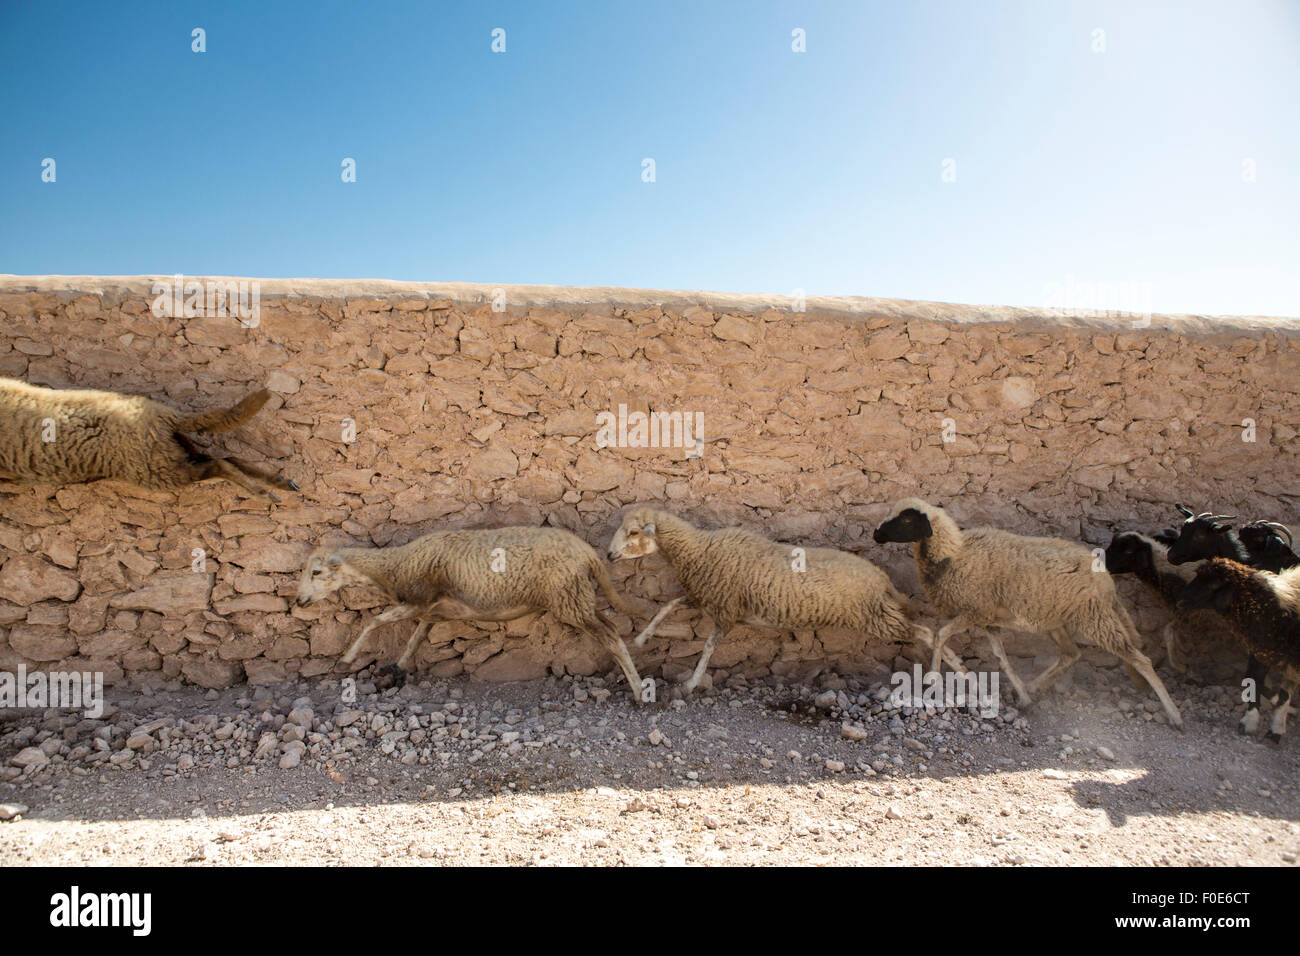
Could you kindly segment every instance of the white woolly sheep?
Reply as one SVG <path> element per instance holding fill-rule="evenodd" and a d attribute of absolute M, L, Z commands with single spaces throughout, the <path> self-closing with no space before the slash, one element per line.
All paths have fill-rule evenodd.
<path fill-rule="evenodd" d="M 199 451 L 185 433 L 215 433 L 233 430 L 251 419 L 271 396 L 265 388 L 250 394 L 232 408 L 194 413 L 185 413 L 148 398 L 106 391 L 45 388 L 0 377 L 0 481 L 75 483 L 114 478 L 146 488 L 173 488 L 212 478 L 226 478 L 256 496 L 280 500 L 257 483 L 296 492 L 294 482 L 237 459 L 215 459 Z"/>
<path fill-rule="evenodd" d="M 687 596 L 667 604 L 635 639 L 643 644 L 666 614 L 689 599 L 713 620 L 713 629 L 691 676 L 681 686 L 688 694 L 700 684 L 717 642 L 736 625 L 795 630 L 826 628 L 850 629 L 863 635 L 867 644 L 921 641 L 929 645 L 930 631 L 912 622 L 913 610 L 881 569 L 854 554 L 827 548 L 795 548 L 738 528 L 705 531 L 674 515 L 646 505 L 628 510 L 611 541 L 608 554 L 612 559 L 637 558 L 657 552 L 672 566 Z M 951 654 L 950 662 L 960 671 L 960 660 Z"/>
<path fill-rule="evenodd" d="M 1182 717 L 1147 657 L 1140 651 L 1140 637 L 1120 602 L 1110 575 L 1093 569 L 1093 555 L 1087 547 L 1061 539 L 1023 536 L 992 528 L 961 529 L 943 509 L 916 498 L 900 500 L 873 534 L 877 543 L 912 543 L 923 589 L 939 613 L 953 618 L 939 630 L 935 644 L 940 650 L 952 635 L 973 626 L 986 628 L 1003 627 L 1049 635 L 1059 648 L 1058 660 L 1026 689 L 1012 670 L 999 638 L 989 630 L 990 646 L 1025 704 L 1051 686 L 1081 655 L 1075 639 L 1113 653 L 1126 664 L 1136 684 L 1138 675 L 1156 692 L 1173 727 L 1182 728 Z"/>
<path fill-rule="evenodd" d="M 641 701 L 642 683 L 632 659 L 614 624 L 596 608 L 594 580 L 615 608 L 630 615 L 636 611 L 615 591 L 605 566 L 591 546 L 572 533 L 557 528 L 511 527 L 497 529 L 440 531 L 428 534 L 401 546 L 382 548 L 320 548 L 310 556 L 303 570 L 297 596 L 298 605 L 307 605 L 349 585 L 377 590 L 399 605 L 374 617 L 344 655 L 343 663 L 351 663 L 363 649 L 370 633 L 379 625 L 410 619 L 420 620 L 396 666 L 399 675 L 404 672 L 433 623 L 442 620 L 506 622 L 537 611 L 549 611 L 560 621 L 588 633 L 610 651 L 622 669 L 637 700 Z"/>

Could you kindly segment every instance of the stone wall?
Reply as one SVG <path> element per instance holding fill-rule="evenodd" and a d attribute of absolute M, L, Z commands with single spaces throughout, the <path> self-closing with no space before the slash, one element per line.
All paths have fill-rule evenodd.
<path fill-rule="evenodd" d="M 809 299 L 802 313 L 786 298 L 625 290 L 264 279 L 255 327 L 222 316 L 158 317 L 150 278 L 0 278 L 0 374 L 55 387 L 79 386 L 142 393 L 190 410 L 223 406 L 265 383 L 275 396 L 249 426 L 211 442 L 216 453 L 265 462 L 297 481 L 303 492 L 275 506 L 249 498 L 227 482 L 209 482 L 174 493 L 143 491 L 113 482 L 61 487 L 0 485 L 0 665 L 104 671 L 107 679 L 184 680 L 210 687 L 341 673 L 336 660 L 375 602 L 358 592 L 302 610 L 291 603 L 302 558 L 319 542 L 392 545 L 438 528 L 549 523 L 574 530 L 602 551 L 629 502 L 658 502 L 703 525 L 742 524 L 792 542 L 857 549 L 884 566 L 905 592 L 919 594 L 908 550 L 872 544 L 871 531 L 895 498 L 916 494 L 942 503 L 962 522 L 1105 544 L 1114 528 L 1153 530 L 1174 523 L 1173 502 L 1292 522 L 1297 518 L 1297 424 L 1300 419 L 1300 320 L 1156 316 L 1142 329 L 1132 319 L 1053 316 L 1026 310 L 865 299 Z M 542 616 L 499 626 L 437 625 L 416 660 L 423 670 L 492 680 L 611 670 L 612 662 L 590 642 Z M 728 672 L 797 674 L 826 664 L 857 670 L 891 662 L 895 648 L 860 654 L 849 634 L 744 632 L 723 643 L 713 661 Z M 704 441 L 696 448 L 597 448 L 598 413 L 628 409 L 701 413 Z M 683 613 L 635 656 L 644 673 L 673 675 L 696 656 L 709 622 Z M 670 572 L 656 559 L 614 566 L 615 581 L 629 594 L 658 602 L 677 592 Z M 1122 589 L 1155 652 L 1163 614 L 1139 587 Z M 1225 675 L 1237 660 L 1231 645 L 1199 635 L 1192 649 Z M 373 645 L 384 662 L 396 657 L 409 627 L 395 624 Z M 1042 653 L 1045 641 L 1022 638 L 1011 649 Z"/>

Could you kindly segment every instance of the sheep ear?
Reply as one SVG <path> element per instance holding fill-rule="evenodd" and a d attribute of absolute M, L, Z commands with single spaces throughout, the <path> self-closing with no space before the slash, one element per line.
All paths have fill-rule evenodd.
<path fill-rule="evenodd" d="M 1216 522 L 1211 525 L 1211 531 L 1218 534 L 1223 534 L 1229 531 L 1231 527 L 1229 524 L 1218 522 Z"/>
<path fill-rule="evenodd" d="M 642 532 L 650 536 L 654 536 L 656 533 L 656 527 L 654 523 L 650 523 L 642 526 Z"/>
<path fill-rule="evenodd" d="M 331 555 L 326 562 L 327 566 L 332 567 L 340 567 L 343 563 L 343 559 L 338 555 Z"/>

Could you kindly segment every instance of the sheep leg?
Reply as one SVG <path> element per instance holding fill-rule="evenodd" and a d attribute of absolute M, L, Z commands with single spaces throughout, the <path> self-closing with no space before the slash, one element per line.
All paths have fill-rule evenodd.
<path fill-rule="evenodd" d="M 619 628 L 614 627 L 614 622 L 593 607 L 585 617 L 570 619 L 566 622 L 592 636 L 619 664 L 632 692 L 633 697 L 640 705 L 641 699 L 641 676 L 637 671 L 637 667 L 628 651 L 628 646 L 619 635 Z"/>
<path fill-rule="evenodd" d="M 686 601 L 686 597 L 680 597 L 670 602 L 663 607 L 659 611 L 633 641 L 636 646 L 642 646 L 653 635 L 656 628 L 663 619 L 680 605 Z"/>
<path fill-rule="evenodd" d="M 251 480 L 250 475 L 272 485 L 287 490 L 298 491 L 297 484 L 235 459 L 216 459 L 204 453 L 186 436 L 178 433 L 173 437 L 189 457 L 190 480 L 195 482 L 215 478 L 224 478 L 249 492 L 253 496 L 279 503 L 279 497 Z"/>
<path fill-rule="evenodd" d="M 1186 662 L 1183 658 L 1179 649 L 1173 620 L 1166 624 L 1163 633 L 1167 656 L 1167 660 L 1171 668 L 1180 673 L 1186 674 L 1188 670 Z"/>
<path fill-rule="evenodd" d="M 1000 637 L 990 629 L 988 633 L 989 643 L 1002 671 L 1011 682 L 1021 706 L 1026 707 L 1032 704 L 1032 699 L 1021 680 L 1011 666 Z"/>
<path fill-rule="evenodd" d="M 1131 682 L 1136 689 L 1140 691 L 1145 689 L 1146 685 L 1145 679 L 1142 676 L 1131 664 L 1126 661 L 1123 666 Z"/>
<path fill-rule="evenodd" d="M 1267 677 L 1267 667 L 1251 654 L 1247 661 L 1246 679 L 1252 681 L 1253 687 L 1253 699 L 1247 702 L 1247 708 L 1238 725 L 1238 733 L 1245 735 L 1253 735 L 1258 729 L 1261 716 L 1259 708 L 1260 698 L 1264 692 L 1264 684 Z"/>
<path fill-rule="evenodd" d="M 641 676 L 637 671 L 637 666 L 632 660 L 632 654 L 628 653 L 628 645 L 623 643 L 623 637 L 619 637 L 619 628 L 614 627 L 614 622 L 606 617 L 602 611 L 595 611 L 595 615 L 601 624 L 604 635 L 604 645 L 608 648 L 623 671 L 623 676 L 628 679 L 634 697 L 641 702 Z"/>
<path fill-rule="evenodd" d="M 933 650 L 935 648 L 933 634 L 929 629 L 917 624 L 912 624 L 913 634 L 918 642 Z M 950 649 L 944 648 L 941 653 L 943 658 L 956 673 L 965 675 L 966 671 L 962 659 Z"/>
<path fill-rule="evenodd" d="M 362 650 L 370 633 L 376 628 L 385 624 L 409 619 L 420 615 L 425 608 L 414 605 L 402 604 L 378 615 L 369 622 L 342 658 L 343 663 L 351 663 Z"/>
<path fill-rule="evenodd" d="M 1182 731 L 1184 725 L 1179 710 L 1172 700 L 1150 661 L 1142 652 L 1132 648 L 1124 656 L 1125 663 L 1142 676 L 1159 698 L 1172 726 Z"/>
<path fill-rule="evenodd" d="M 706 671 L 708 662 L 718 641 L 723 635 L 723 629 L 715 623 L 713 630 L 707 639 L 700 658 L 691 676 L 680 685 L 685 693 L 693 692 L 702 679 Z"/>
<path fill-rule="evenodd" d="M 396 666 L 404 671 L 408 669 L 421 643 L 429 632 L 433 622 L 428 620 L 421 620 L 411 637 Z"/>
<path fill-rule="evenodd" d="M 277 495 L 265 489 L 250 479 L 239 469 L 222 459 L 212 459 L 201 467 L 197 480 L 205 480 L 209 478 L 223 478 L 228 480 L 247 491 L 255 497 L 278 503 L 280 499 Z"/>
<path fill-rule="evenodd" d="M 1081 656 L 1081 652 L 1067 631 L 1059 628 L 1049 634 L 1058 646 L 1058 659 L 1041 675 L 1030 684 L 1029 691 L 1034 698 L 1039 697 L 1058 680 L 1060 676 L 1070 669 Z"/>
<path fill-rule="evenodd" d="M 251 464 L 241 459 L 235 458 L 226 458 L 226 462 L 246 475 L 270 485 L 289 491 L 298 491 L 299 487 L 295 482 L 276 473 Z"/>
<path fill-rule="evenodd" d="M 1286 725 L 1289 714 L 1297 710 L 1290 703 L 1294 697 L 1297 684 L 1284 684 L 1274 699 L 1275 709 L 1273 713 L 1269 732 L 1266 737 L 1273 743 L 1280 743 L 1282 737 L 1286 732 Z"/>
<path fill-rule="evenodd" d="M 963 617 L 959 615 L 940 629 L 935 639 L 931 662 L 931 671 L 938 672 L 941 668 L 941 660 L 946 659 L 944 654 L 946 642 L 955 633 L 959 633 L 967 629 L 970 625 Z"/>

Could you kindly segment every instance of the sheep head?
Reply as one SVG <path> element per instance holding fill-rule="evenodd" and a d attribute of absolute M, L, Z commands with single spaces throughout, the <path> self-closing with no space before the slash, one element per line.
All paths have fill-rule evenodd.
<path fill-rule="evenodd" d="M 1152 542 L 1136 532 L 1122 532 L 1114 535 L 1111 542 L 1105 551 L 1105 569 L 1113 574 L 1145 572 L 1154 572 L 1154 561 L 1152 551 Z"/>
<path fill-rule="evenodd" d="M 608 551 L 610 559 L 637 558 L 651 554 L 658 550 L 656 516 L 653 508 L 641 506 L 632 509 L 625 515 L 619 528 L 611 540 Z"/>
<path fill-rule="evenodd" d="M 907 543 L 916 542 L 932 536 L 933 530 L 928 512 L 931 506 L 918 499 L 905 499 L 896 504 L 889 517 L 877 527 L 873 536 L 876 543 Z"/>
<path fill-rule="evenodd" d="M 347 584 L 352 583 L 353 575 L 349 574 L 343 557 L 331 549 L 318 549 L 308 559 L 301 574 L 296 600 L 298 606 L 304 606 L 328 596 Z"/>
<path fill-rule="evenodd" d="M 1243 526 L 1238 532 L 1238 537 L 1250 552 L 1266 556 L 1282 557 L 1287 555 L 1293 543 L 1290 531 L 1285 526 L 1275 522 L 1259 520 Z"/>
<path fill-rule="evenodd" d="M 1232 529 L 1229 523 L 1236 516 L 1205 513 L 1196 515 L 1180 504 L 1176 504 L 1177 510 L 1186 516 L 1175 541 L 1170 546 L 1167 557 L 1171 564 L 1177 565 L 1224 555 L 1225 551 L 1234 550 L 1225 537 Z"/>

